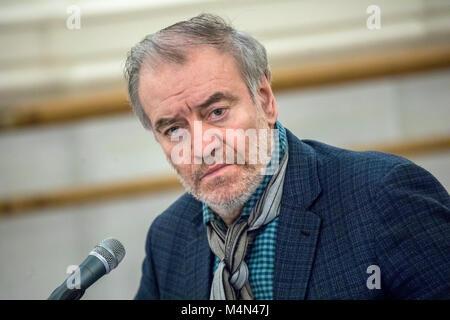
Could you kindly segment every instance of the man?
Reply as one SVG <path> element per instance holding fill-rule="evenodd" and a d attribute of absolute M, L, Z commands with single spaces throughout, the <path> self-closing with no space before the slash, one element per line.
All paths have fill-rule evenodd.
<path fill-rule="evenodd" d="M 126 74 L 132 107 L 144 126 L 152 132 L 188 192 L 182 196 L 153 221 L 148 233 L 142 278 L 136 299 L 415 299 L 450 298 L 450 196 L 431 174 L 406 159 L 377 152 L 355 152 L 337 148 L 315 141 L 298 139 L 277 120 L 278 109 L 270 84 L 270 72 L 264 47 L 249 35 L 234 29 L 217 16 L 204 14 L 171 26 L 147 37 L 131 49 L 126 64 Z"/>

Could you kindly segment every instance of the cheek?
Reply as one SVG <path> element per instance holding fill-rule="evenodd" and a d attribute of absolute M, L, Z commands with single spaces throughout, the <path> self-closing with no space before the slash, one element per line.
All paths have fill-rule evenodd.
<path fill-rule="evenodd" d="M 163 151 L 165 155 L 167 161 L 175 168 L 183 172 L 190 171 L 192 166 L 193 161 L 192 156 L 192 151 L 190 150 L 190 146 L 183 143 L 169 143 L 163 146 Z"/>
<path fill-rule="evenodd" d="M 263 111 L 257 106 L 252 104 L 244 105 L 236 111 L 232 119 L 233 127 L 237 128 L 241 128 L 245 130 L 250 129 L 256 129 L 264 127 L 265 117 Z"/>
<path fill-rule="evenodd" d="M 187 180 L 192 180 L 194 176 L 194 171 L 195 173 L 193 166 L 188 164 L 176 164 L 169 160 L 169 162 L 171 165 L 176 171 L 180 176 Z"/>
<path fill-rule="evenodd" d="M 229 149 L 234 151 L 241 155 L 245 155 L 246 159 L 249 155 L 249 152 L 257 148 L 260 142 L 260 129 L 268 129 L 267 124 L 261 114 L 254 113 L 252 114 L 242 114 L 236 117 L 233 121 L 233 127 L 228 128 L 232 130 L 233 134 L 227 137 L 225 133 L 223 135 L 225 144 Z M 263 132 L 269 135 L 269 132 Z"/>
<path fill-rule="evenodd" d="M 183 153 L 182 151 L 178 154 L 182 156 L 174 156 L 171 151 L 176 151 L 173 146 L 170 146 L 165 148 L 163 146 L 163 151 L 165 155 L 167 161 L 178 173 L 184 177 L 191 175 L 194 171 L 194 170 L 193 166 L 189 160 L 182 157 Z"/>

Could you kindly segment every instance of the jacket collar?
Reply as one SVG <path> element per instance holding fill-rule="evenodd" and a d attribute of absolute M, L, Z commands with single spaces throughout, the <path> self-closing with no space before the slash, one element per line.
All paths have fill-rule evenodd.
<path fill-rule="evenodd" d="M 321 218 L 309 209 L 321 192 L 317 169 L 318 163 L 317 155 L 311 147 L 294 136 L 291 132 L 287 130 L 289 154 L 289 161 L 287 166 L 277 232 L 277 238 L 274 273 L 274 300 L 291 299 L 300 300 L 305 298 L 313 264 L 320 230 Z"/>
<path fill-rule="evenodd" d="M 318 196 L 321 192 L 321 188 L 318 176 L 318 162 L 315 150 L 307 144 L 301 141 L 286 128 L 288 141 L 289 159 L 287 166 L 285 180 L 283 188 L 282 206 L 304 210 L 308 208 Z"/>

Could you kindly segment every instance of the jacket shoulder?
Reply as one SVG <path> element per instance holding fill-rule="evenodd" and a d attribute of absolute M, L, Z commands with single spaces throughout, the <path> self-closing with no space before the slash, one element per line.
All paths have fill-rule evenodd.
<path fill-rule="evenodd" d="M 325 157 L 331 160 L 338 160 L 343 163 L 354 162 L 363 164 L 376 163 L 381 167 L 385 166 L 390 167 L 400 164 L 413 163 L 409 160 L 400 156 L 388 153 L 370 150 L 364 151 L 358 151 L 332 146 L 325 143 L 309 139 L 301 140 L 301 141 L 314 149 L 314 150 L 322 161 Z"/>
<path fill-rule="evenodd" d="M 334 177 L 338 177 L 341 183 L 345 177 L 350 178 L 356 187 L 365 186 L 378 182 L 382 179 L 394 168 L 398 166 L 405 165 L 419 167 L 411 161 L 407 159 L 397 155 L 376 151 L 357 151 L 336 147 L 320 142 L 312 140 L 302 140 L 302 142 L 312 148 L 316 154 L 318 162 L 319 173 L 323 176 Z M 324 181 L 333 181 L 333 179 L 321 179 Z"/>
<path fill-rule="evenodd" d="M 152 232 L 162 233 L 171 234 L 173 235 L 176 230 L 182 228 L 192 228 L 192 224 L 198 222 L 202 222 L 202 204 L 191 195 L 186 193 L 181 196 L 159 215 L 154 220 L 150 228 Z"/>

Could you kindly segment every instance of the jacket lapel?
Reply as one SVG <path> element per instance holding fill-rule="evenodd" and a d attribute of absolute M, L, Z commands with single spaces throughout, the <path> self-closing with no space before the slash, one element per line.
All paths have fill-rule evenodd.
<path fill-rule="evenodd" d="M 289 149 L 289 160 L 286 173 L 278 225 L 274 275 L 274 299 L 294 299 L 299 300 L 305 298 L 313 264 L 320 231 L 321 218 L 308 209 L 321 192 L 317 171 L 317 161 L 315 152 L 308 145 L 303 143 L 287 130 Z"/>
<path fill-rule="evenodd" d="M 285 219 L 280 218 L 277 233 L 277 242 L 274 277 L 274 300 L 280 300 L 287 299 L 304 300 L 312 268 L 321 222 L 320 218 L 312 212 L 308 211 L 300 211 L 281 207 Z"/>

